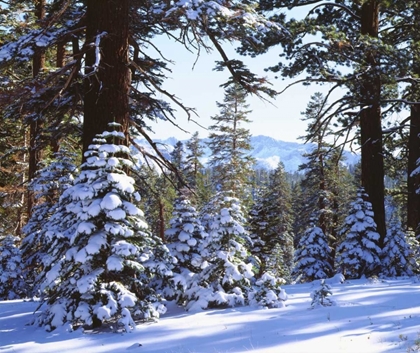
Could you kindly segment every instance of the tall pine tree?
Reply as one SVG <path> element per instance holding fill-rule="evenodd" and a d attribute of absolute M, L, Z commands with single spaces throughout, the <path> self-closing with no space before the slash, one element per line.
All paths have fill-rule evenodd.
<path fill-rule="evenodd" d="M 220 113 L 212 118 L 215 123 L 209 128 L 211 131 L 208 144 L 211 151 L 211 155 L 209 161 L 209 165 L 212 169 L 213 173 L 212 178 L 216 190 L 221 191 L 232 191 L 234 196 L 246 201 L 250 196 L 250 186 L 252 171 L 252 166 L 254 162 L 250 154 L 251 147 L 250 142 L 250 132 L 243 125 L 250 122 L 247 116 L 250 112 L 246 103 L 246 98 L 247 92 L 240 86 L 235 84 L 226 88 L 224 102 L 217 104 L 220 109 Z"/>

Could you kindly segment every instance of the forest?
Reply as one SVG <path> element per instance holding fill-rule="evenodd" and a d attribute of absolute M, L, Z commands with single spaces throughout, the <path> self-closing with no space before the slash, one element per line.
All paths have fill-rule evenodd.
<path fill-rule="evenodd" d="M 187 310 L 253 305 L 271 308 L 282 307 L 286 297 L 281 285 L 329 278 L 339 273 L 347 278 L 413 276 L 420 273 L 420 175 L 419 42 L 416 22 L 420 17 L 420 4 L 416 1 L 361 0 L 327 2 L 316 0 L 189 0 L 171 1 L 131 0 L 0 0 L 0 300 L 40 297 L 43 309 L 33 322 L 51 331 L 64 324 L 92 327 L 115 321 L 127 332 L 134 328 L 136 320 L 153 320 L 166 312 L 165 301 L 174 300 Z M 256 169 L 251 152 L 247 97 L 254 95 L 270 102 L 283 92 L 277 86 L 252 72 L 241 60 L 245 56 L 260 63 L 265 70 L 292 80 L 290 85 L 321 85 L 326 93 L 315 93 L 302 109 L 307 128 L 303 141 L 314 145 L 296 176 L 286 173 L 281 163 L 273 170 Z M 162 35 L 198 57 L 212 50 L 221 56 L 212 70 L 229 72 L 229 78 L 219 86 L 224 93 L 206 137 L 195 132 L 187 142 L 177 142 L 168 158 L 164 156 L 149 124 L 153 121 L 178 130 L 177 117 L 180 113 L 198 121 L 197 112 L 161 86 L 170 75 L 171 58 L 164 56 L 154 40 Z M 360 165 L 347 167 L 343 158 L 343 148 L 357 149 L 361 157 Z M 257 61 L 269 50 L 278 52 L 278 62 Z M 211 154 L 206 164 L 202 164 L 204 138 Z M 235 58 L 228 55 L 224 45 L 234 43 L 237 48 Z M 306 12 L 302 18 L 293 17 L 297 10 Z"/>

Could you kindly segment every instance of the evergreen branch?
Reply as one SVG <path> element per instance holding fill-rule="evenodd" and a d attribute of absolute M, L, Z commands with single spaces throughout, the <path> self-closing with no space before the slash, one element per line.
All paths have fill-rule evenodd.
<path fill-rule="evenodd" d="M 150 84 L 159 92 L 167 97 L 171 100 L 177 105 L 187 114 L 188 120 L 192 119 L 191 118 L 191 112 L 192 112 L 198 116 L 198 115 L 193 108 L 189 108 L 184 106 L 176 97 L 175 94 L 171 94 L 167 91 L 161 88 L 160 87 L 158 83 L 143 69 L 135 62 L 131 61 L 130 65 L 131 65 L 141 72 L 147 79 Z"/>
<path fill-rule="evenodd" d="M 342 4 L 336 3 L 322 3 L 324 4 L 320 4 L 312 8 L 308 13 L 305 19 L 316 9 L 320 7 L 332 6 L 333 7 L 338 7 L 344 10 L 355 20 L 359 22 L 361 19 L 361 17 L 355 14 L 351 9 L 346 6 Z"/>

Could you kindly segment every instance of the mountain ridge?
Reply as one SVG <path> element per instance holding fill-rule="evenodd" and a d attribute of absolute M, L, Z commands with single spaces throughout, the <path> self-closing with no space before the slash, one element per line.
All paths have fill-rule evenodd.
<path fill-rule="evenodd" d="M 316 145 L 309 143 L 289 142 L 280 140 L 264 135 L 258 135 L 256 136 L 251 136 L 251 143 L 252 149 L 249 154 L 256 160 L 256 168 L 274 169 L 278 166 L 279 162 L 283 162 L 286 171 L 290 173 L 296 172 L 301 164 L 305 163 L 306 159 L 303 155 L 310 152 Z M 186 140 L 179 140 L 173 136 L 166 139 L 153 139 L 159 144 L 159 148 L 168 159 L 175 144 L 179 141 L 185 144 Z M 360 160 L 360 155 L 344 150 L 344 163 L 347 165 L 354 165 Z M 205 166 L 210 156 L 210 150 L 206 145 L 207 138 L 200 139 L 204 150 L 204 156 L 201 161 Z M 144 146 L 148 143 L 144 140 L 140 140 Z"/>

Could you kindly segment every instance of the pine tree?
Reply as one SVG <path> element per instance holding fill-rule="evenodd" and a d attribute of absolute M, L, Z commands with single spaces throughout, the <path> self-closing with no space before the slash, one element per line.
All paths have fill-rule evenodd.
<path fill-rule="evenodd" d="M 177 189 L 181 189 L 184 185 L 185 173 L 184 174 L 185 166 L 185 153 L 184 144 L 179 140 L 175 145 L 173 150 L 170 154 L 170 160 L 175 168 L 176 172 L 172 174 L 172 182 L 176 185 Z"/>
<path fill-rule="evenodd" d="M 61 249 L 50 249 L 59 254 L 58 260 L 45 275 L 45 288 L 48 294 L 47 306 L 38 321 L 50 330 L 66 323 L 73 325 L 96 325 L 106 322 L 117 321 L 127 332 L 135 327 L 133 319 L 137 317 L 148 319 L 159 316 L 159 293 L 172 275 L 171 269 L 172 261 L 168 250 L 157 237 L 148 232 L 146 223 L 142 219 L 143 212 L 134 204 L 141 198 L 135 189 L 134 180 L 125 173 L 134 165 L 129 158 L 130 151 L 126 146 L 112 142 L 125 137 L 122 133 L 117 131 L 110 131 L 97 136 L 85 155 L 86 160 L 73 186 L 64 191 L 55 214 L 51 218 L 64 217 L 62 226 L 52 230 L 56 235 L 60 234 L 65 240 L 58 245 Z M 65 210 L 66 214 L 60 215 Z"/>
<path fill-rule="evenodd" d="M 26 133 L 24 124 L 17 119 L 11 120 L 5 118 L 5 115 L 0 112 L 0 116 L 2 123 L 0 129 L 0 160 L 1 164 L 0 173 L 0 218 L 1 230 L 3 234 L 13 234 L 20 237 L 22 232 L 22 228 L 26 220 L 25 215 L 26 204 L 25 199 L 25 187 L 27 162 L 25 162 L 26 156 L 26 150 L 25 141 Z"/>
<path fill-rule="evenodd" d="M 248 227 L 253 244 L 251 253 L 260 260 L 259 270 L 257 276 L 262 276 L 266 271 L 270 271 L 278 278 L 290 279 L 290 275 L 293 265 L 293 252 L 294 254 L 292 223 L 291 193 L 290 187 L 287 183 L 283 164 L 279 164 L 277 168 L 269 174 L 269 183 L 256 200 L 249 214 L 249 225 Z"/>
<path fill-rule="evenodd" d="M 255 75 L 239 60 L 230 60 L 223 48 L 224 40 L 246 41 L 261 45 L 260 36 L 272 32 L 282 36 L 282 28 L 258 14 L 254 6 L 257 2 L 244 5 L 240 2 L 187 4 L 164 2 L 152 2 L 101 0 L 67 1 L 64 6 L 62 0 L 43 1 L 11 1 L 4 10 L 7 28 L 1 29 L 2 37 L 0 45 L 0 65 L 3 74 L 0 95 L 0 117 L 14 123 L 17 116 L 33 127 L 28 144 L 17 146 L 18 150 L 30 147 L 31 161 L 31 176 L 41 148 L 70 135 L 71 127 L 77 126 L 77 141 L 81 136 L 82 151 L 86 152 L 94 137 L 107 129 L 109 123 L 118 122 L 126 138 L 121 143 L 129 146 L 135 133 L 143 135 L 157 152 L 157 147 L 148 134 L 147 120 L 163 120 L 169 123 L 175 118 L 174 104 L 181 108 L 189 118 L 192 109 L 184 106 L 175 95 L 162 89 L 166 77 L 168 60 L 158 54 L 154 56 L 146 49 L 157 36 L 167 33 L 183 50 L 196 49 L 197 56 L 205 48 L 213 47 L 223 58 L 217 65 L 216 70 L 229 70 L 229 75 L 226 84 L 237 83 L 248 92 L 259 95 L 264 93 L 271 97 L 276 94 L 267 84 L 266 80 Z M 46 57 L 45 70 L 38 63 Z M 175 39 L 179 30 L 186 35 Z M 170 166 L 165 160 L 161 160 L 162 165 Z M 17 23 L 16 29 L 9 23 Z M 22 222 L 15 228 L 20 230 Z"/>
<path fill-rule="evenodd" d="M 252 168 L 253 160 L 249 153 L 251 149 L 250 140 L 250 131 L 241 125 L 249 122 L 247 116 L 250 112 L 246 103 L 246 91 L 236 84 L 225 89 L 225 97 L 223 103 L 216 103 L 220 110 L 220 114 L 212 117 L 215 124 L 209 127 L 210 132 L 208 145 L 211 151 L 211 155 L 209 161 L 209 166 L 213 168 L 213 182 L 217 191 L 232 191 L 234 195 L 242 200 L 249 198 L 250 175 L 252 175 Z"/>
<path fill-rule="evenodd" d="M 188 302 L 187 309 L 236 306 L 248 303 L 248 294 L 252 289 L 251 279 L 253 279 L 252 264 L 244 262 L 248 259 L 248 253 L 244 244 L 249 238 L 244 226 L 245 219 L 243 217 L 239 200 L 228 195 L 230 193 L 219 193 L 214 198 L 212 204 L 216 206 L 212 213 L 204 215 L 207 235 L 202 242 L 200 251 L 203 261 L 201 265 L 201 271 L 194 280 L 186 291 L 186 295 Z"/>
<path fill-rule="evenodd" d="M 8 300 L 24 298 L 28 295 L 28 287 L 24 279 L 24 268 L 22 260 L 22 254 L 18 246 L 19 238 L 10 235 L 0 237 L 0 300 Z"/>
<path fill-rule="evenodd" d="M 175 188 L 169 177 L 163 173 L 159 173 L 159 168 L 145 164 L 141 164 L 138 171 L 133 175 L 136 179 L 136 183 L 142 196 L 141 204 L 145 214 L 145 219 L 150 228 L 151 232 L 158 235 L 165 243 L 165 230 L 169 224 L 172 211 L 172 205 L 176 196 Z"/>
<path fill-rule="evenodd" d="M 52 238 L 46 233 L 50 234 L 52 229 L 51 217 L 56 212 L 59 198 L 62 193 L 73 184 L 73 176 L 77 169 L 73 163 L 74 159 L 67 151 L 63 150 L 55 155 L 55 159 L 49 164 L 43 168 L 39 169 L 29 188 L 34 192 L 34 200 L 37 205 L 33 207 L 31 217 L 23 229 L 24 238 L 21 245 L 22 257 L 25 267 L 25 280 L 32 285 L 32 295 L 41 295 L 39 286 L 42 279 L 38 274 L 43 273 L 43 269 L 49 267 L 53 260 L 49 258 L 48 254 L 52 246 L 58 245 L 50 242 Z M 60 218 L 59 223 L 64 222 Z"/>
<path fill-rule="evenodd" d="M 415 251 L 418 249 L 418 244 L 415 238 L 409 239 L 410 235 L 405 233 L 402 229 L 401 223 L 397 215 L 393 214 L 390 218 L 384 243 L 384 247 L 381 253 L 381 266 L 382 270 L 381 274 L 386 277 L 407 276 L 413 276 L 419 270 L 419 264 L 417 263 Z"/>
<path fill-rule="evenodd" d="M 275 13 L 272 17 L 291 31 L 291 41 L 285 41 L 271 36 L 267 41 L 267 47 L 282 43 L 283 51 L 280 55 L 286 59 L 286 64 L 282 61 L 269 68 L 287 77 L 299 77 L 294 83 L 310 84 L 316 82 L 329 85 L 329 96 L 339 88 L 346 90 L 321 117 L 322 125 L 335 125 L 337 138 L 348 136 L 356 126 L 356 132 L 361 148 L 361 183 L 370 197 L 380 238 L 378 243 L 382 246 L 386 231 L 384 204 L 384 159 L 382 125 L 382 119 L 390 110 L 394 111 L 405 105 L 407 96 L 398 89 L 401 77 L 411 77 L 407 72 L 407 66 L 414 54 L 406 35 L 400 35 L 402 26 L 405 32 L 412 28 L 408 21 L 397 21 L 399 17 L 414 18 L 411 10 L 415 5 L 397 1 L 383 2 L 377 0 L 325 2 L 310 0 L 263 0 L 259 9 L 268 13 Z M 287 20 L 281 10 L 307 9 L 306 15 L 299 21 L 292 16 Z M 250 45 L 242 52 L 255 52 Z M 386 102 L 390 105 L 380 113 Z M 299 74 L 306 78 L 300 80 Z M 315 35 L 318 39 L 313 41 Z"/>
<path fill-rule="evenodd" d="M 189 187 L 194 191 L 196 196 L 192 196 L 192 203 L 199 207 L 203 205 L 208 202 L 211 196 L 211 189 L 205 186 L 204 166 L 200 160 L 204 155 L 204 148 L 199 138 L 198 131 L 185 143 L 187 149 L 185 159 L 185 168 L 184 172 L 186 181 Z"/>
<path fill-rule="evenodd" d="M 377 273 L 380 269 L 380 258 L 381 250 L 378 245 L 379 235 L 376 230 L 376 225 L 373 219 L 372 204 L 367 200 L 368 196 L 361 187 L 358 191 L 356 199 L 352 202 L 349 214 L 346 218 L 345 222 L 340 231 L 342 235 L 345 235 L 345 240 L 337 247 L 337 264 L 347 278 L 359 278 L 363 275 L 369 276 Z"/>
<path fill-rule="evenodd" d="M 312 96 L 304 113 L 304 120 L 308 121 L 307 135 L 303 137 L 306 142 L 312 142 L 314 146 L 309 153 L 303 154 L 306 158 L 306 162 L 299 166 L 299 170 L 305 172 L 304 176 L 301 181 L 301 189 L 302 195 L 299 196 L 304 199 L 304 205 L 299 205 L 299 215 L 301 227 L 300 231 L 305 231 L 308 223 L 316 218 L 315 224 L 319 227 L 328 239 L 328 243 L 331 249 L 331 267 L 334 267 L 334 259 L 337 242 L 337 234 L 339 223 L 344 220 L 343 209 L 346 209 L 346 200 L 348 200 L 348 193 L 350 188 L 348 174 L 342 166 L 342 151 L 326 141 L 333 134 L 331 129 L 321 123 L 321 118 L 323 113 L 327 108 L 327 103 L 325 98 L 321 93 L 317 92 Z"/>
<path fill-rule="evenodd" d="M 286 301 L 288 297 L 284 289 L 281 288 L 281 285 L 285 282 L 277 277 L 273 276 L 266 272 L 257 280 L 253 288 L 253 292 L 250 293 L 249 298 L 250 304 L 256 306 L 266 308 L 280 308 L 285 306 L 284 302 Z"/>
<path fill-rule="evenodd" d="M 332 274 L 333 269 L 331 266 L 331 250 L 328 244 L 327 238 L 320 227 L 318 227 L 312 222 L 301 238 L 298 246 L 295 252 L 295 266 L 293 270 L 293 277 L 302 282 L 309 282 L 318 279 L 329 278 Z"/>
<path fill-rule="evenodd" d="M 173 271 L 174 273 L 174 280 L 178 288 L 178 302 L 183 303 L 185 302 L 184 294 L 185 290 L 190 286 L 191 278 L 201 271 L 202 257 L 200 253 L 201 244 L 206 236 L 204 229 L 198 217 L 198 213 L 185 196 L 181 195 L 174 201 L 174 209 L 169 227 L 165 232 L 166 239 L 169 250 L 176 260 Z"/>
<path fill-rule="evenodd" d="M 330 306 L 334 305 L 334 302 L 330 297 L 332 294 L 330 285 L 325 282 L 325 279 L 321 279 L 319 288 L 318 288 L 311 293 L 312 302 L 311 303 L 311 307 L 314 308 L 320 306 Z"/>

